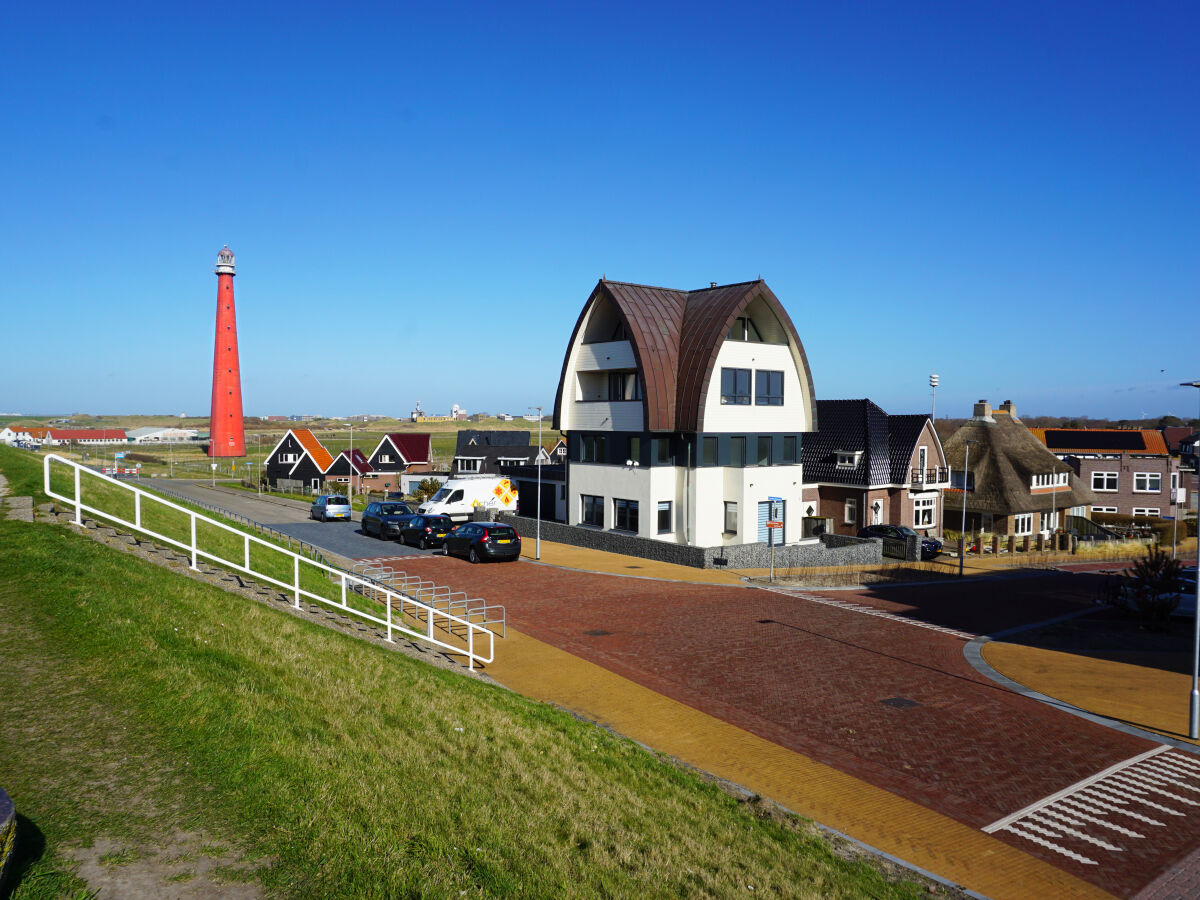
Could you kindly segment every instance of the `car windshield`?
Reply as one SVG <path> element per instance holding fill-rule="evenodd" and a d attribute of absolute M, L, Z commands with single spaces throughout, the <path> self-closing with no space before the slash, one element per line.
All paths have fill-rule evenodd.
<path fill-rule="evenodd" d="M 912 528 L 905 526 L 897 526 L 896 528 L 897 532 L 906 537 L 913 536 L 917 534 Z"/>
<path fill-rule="evenodd" d="M 346 498 L 342 496 L 331 496 L 327 498 L 327 505 L 348 505 L 348 502 Z"/>
<path fill-rule="evenodd" d="M 409 513 L 407 505 L 396 503 L 381 504 L 380 510 L 382 515 L 399 515 Z"/>
<path fill-rule="evenodd" d="M 443 502 L 449 495 L 450 491 L 445 488 L 440 488 L 431 499 L 431 502 Z"/>
<path fill-rule="evenodd" d="M 426 520 L 429 525 L 439 528 L 449 528 L 451 525 L 451 521 L 448 517 L 442 516 L 435 517 L 431 517 Z"/>

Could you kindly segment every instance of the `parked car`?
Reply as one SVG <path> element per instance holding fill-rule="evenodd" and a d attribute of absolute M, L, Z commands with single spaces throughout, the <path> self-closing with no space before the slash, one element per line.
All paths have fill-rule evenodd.
<path fill-rule="evenodd" d="M 351 520 L 351 507 L 347 497 L 340 495 L 319 495 L 310 508 L 310 517 L 324 522 L 333 519 Z"/>
<path fill-rule="evenodd" d="M 446 537 L 454 528 L 453 522 L 447 516 L 430 516 L 417 514 L 406 519 L 401 526 L 400 533 L 400 539 L 406 544 L 414 544 L 422 549 L 443 546 Z"/>
<path fill-rule="evenodd" d="M 399 538 L 404 524 L 414 513 L 406 503 L 392 501 L 369 503 L 361 516 L 361 530 L 364 535 L 374 534 L 381 539 Z"/>
<path fill-rule="evenodd" d="M 924 560 L 932 559 L 938 556 L 943 550 L 942 542 L 934 538 L 923 536 L 908 526 L 900 526 L 884 524 L 864 526 L 858 531 L 858 536 L 868 538 L 872 537 L 885 538 L 904 541 L 915 535 L 920 539 L 921 557 Z"/>
<path fill-rule="evenodd" d="M 492 522 L 467 522 L 459 525 L 445 537 L 445 550 L 447 555 L 466 556 L 473 564 L 488 559 L 496 559 L 512 561 L 519 557 L 521 544 L 519 535 L 510 525 Z"/>

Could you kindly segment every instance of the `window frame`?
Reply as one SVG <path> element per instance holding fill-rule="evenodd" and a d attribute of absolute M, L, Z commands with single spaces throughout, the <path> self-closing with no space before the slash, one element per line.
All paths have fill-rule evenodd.
<path fill-rule="evenodd" d="M 1162 490 L 1162 474 L 1159 472 L 1133 472 L 1133 493 L 1146 493 L 1159 494 Z M 1139 481 L 1147 485 L 1153 481 L 1156 485 L 1155 487 L 1138 487 Z"/>
<path fill-rule="evenodd" d="M 1092 506 L 1092 513 L 1109 514 L 1114 514 L 1118 513 L 1118 507 L 1112 506 L 1113 507 L 1105 506 Z"/>
<path fill-rule="evenodd" d="M 795 464 L 798 459 L 798 441 L 795 435 L 787 435 L 783 437 L 782 464 Z"/>
<path fill-rule="evenodd" d="M 1021 514 L 1015 514 L 1012 518 L 1012 530 L 1011 534 L 1015 536 L 1028 536 L 1033 534 L 1033 513 L 1023 513 Z"/>
<path fill-rule="evenodd" d="M 730 440 L 730 459 L 729 463 L 730 467 L 743 468 L 746 466 L 746 436 L 733 436 Z"/>
<path fill-rule="evenodd" d="M 936 497 L 915 497 L 913 503 L 913 514 L 914 528 L 927 528 L 936 526 L 936 519 L 937 501 Z"/>
<path fill-rule="evenodd" d="M 1115 471 L 1092 471 L 1091 476 L 1092 492 L 1114 493 L 1119 491 L 1119 473 Z M 1097 486 L 1098 479 L 1102 479 L 1105 484 L 1111 483 L 1112 487 Z"/>
<path fill-rule="evenodd" d="M 604 497 L 596 495 L 580 494 L 580 524 L 590 527 L 604 528 Z M 598 512 L 598 521 L 593 521 L 595 512 Z"/>
<path fill-rule="evenodd" d="M 852 525 L 857 524 L 857 498 L 846 498 L 844 502 L 844 524 Z"/>
<path fill-rule="evenodd" d="M 701 464 L 707 466 L 716 466 L 719 462 L 719 445 L 718 438 L 706 436 L 702 438 L 701 445 Z M 711 459 L 709 454 L 711 448 Z"/>
<path fill-rule="evenodd" d="M 770 466 L 773 462 L 774 439 L 772 435 L 759 435 L 756 444 L 756 465 L 761 466 Z"/>
<path fill-rule="evenodd" d="M 754 406 L 784 406 L 784 370 L 768 370 L 756 369 L 754 387 Z M 771 392 L 772 382 L 778 378 L 778 394 Z M 767 385 L 765 390 L 762 389 L 762 382 L 766 376 Z"/>
<path fill-rule="evenodd" d="M 747 368 L 729 367 L 721 367 L 721 388 L 720 401 L 721 405 L 748 406 L 752 404 L 752 370 Z M 738 390 L 744 387 L 744 393 Z M 744 375 L 744 384 L 741 383 Z"/>
<path fill-rule="evenodd" d="M 738 534 L 738 505 L 737 501 L 723 501 L 724 505 L 723 522 L 723 534 Z M 730 519 L 732 513 L 732 529 L 730 526 Z"/>
<path fill-rule="evenodd" d="M 614 517 L 612 530 L 621 531 L 635 534 L 639 533 L 639 501 L 625 498 L 614 498 L 613 503 Z"/>
<path fill-rule="evenodd" d="M 1143 507 L 1133 507 L 1131 514 L 1134 517 L 1148 517 L 1157 518 L 1161 516 L 1161 508 L 1157 507 L 1153 508 Z"/>
<path fill-rule="evenodd" d="M 674 532 L 673 513 L 673 505 L 672 501 L 658 501 L 656 510 L 657 520 L 657 534 L 666 534 Z M 664 528 L 664 512 L 666 516 L 666 525 Z"/>

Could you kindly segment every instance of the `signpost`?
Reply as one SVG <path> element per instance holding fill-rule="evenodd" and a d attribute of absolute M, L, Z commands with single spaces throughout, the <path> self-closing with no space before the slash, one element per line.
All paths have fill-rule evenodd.
<path fill-rule="evenodd" d="M 766 524 L 770 548 L 770 582 L 774 583 L 775 544 L 775 529 L 782 529 L 781 512 L 777 505 L 783 502 L 781 497 L 769 496 L 768 500 L 769 504 L 769 519 Z"/>

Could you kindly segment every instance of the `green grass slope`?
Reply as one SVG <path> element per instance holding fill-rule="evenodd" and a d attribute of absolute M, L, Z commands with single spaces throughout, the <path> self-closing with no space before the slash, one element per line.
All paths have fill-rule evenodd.
<path fill-rule="evenodd" d="M 824 897 L 916 897 L 924 887 L 890 883 L 870 864 L 842 861 L 803 820 L 761 814 L 712 785 L 629 742 L 542 704 L 299 620 L 95 543 L 61 526 L 0 521 L 0 781 L 17 804 L 25 834 L 42 834 L 44 850 L 23 849 L 15 898 L 58 897 L 78 887 L 62 849 L 106 837 L 152 846 L 175 828 L 199 829 L 238 849 L 270 895 L 291 897 L 512 896 L 746 896 Z M 5 453 L 0 462 L 13 485 L 27 483 L 28 474 Z"/>

